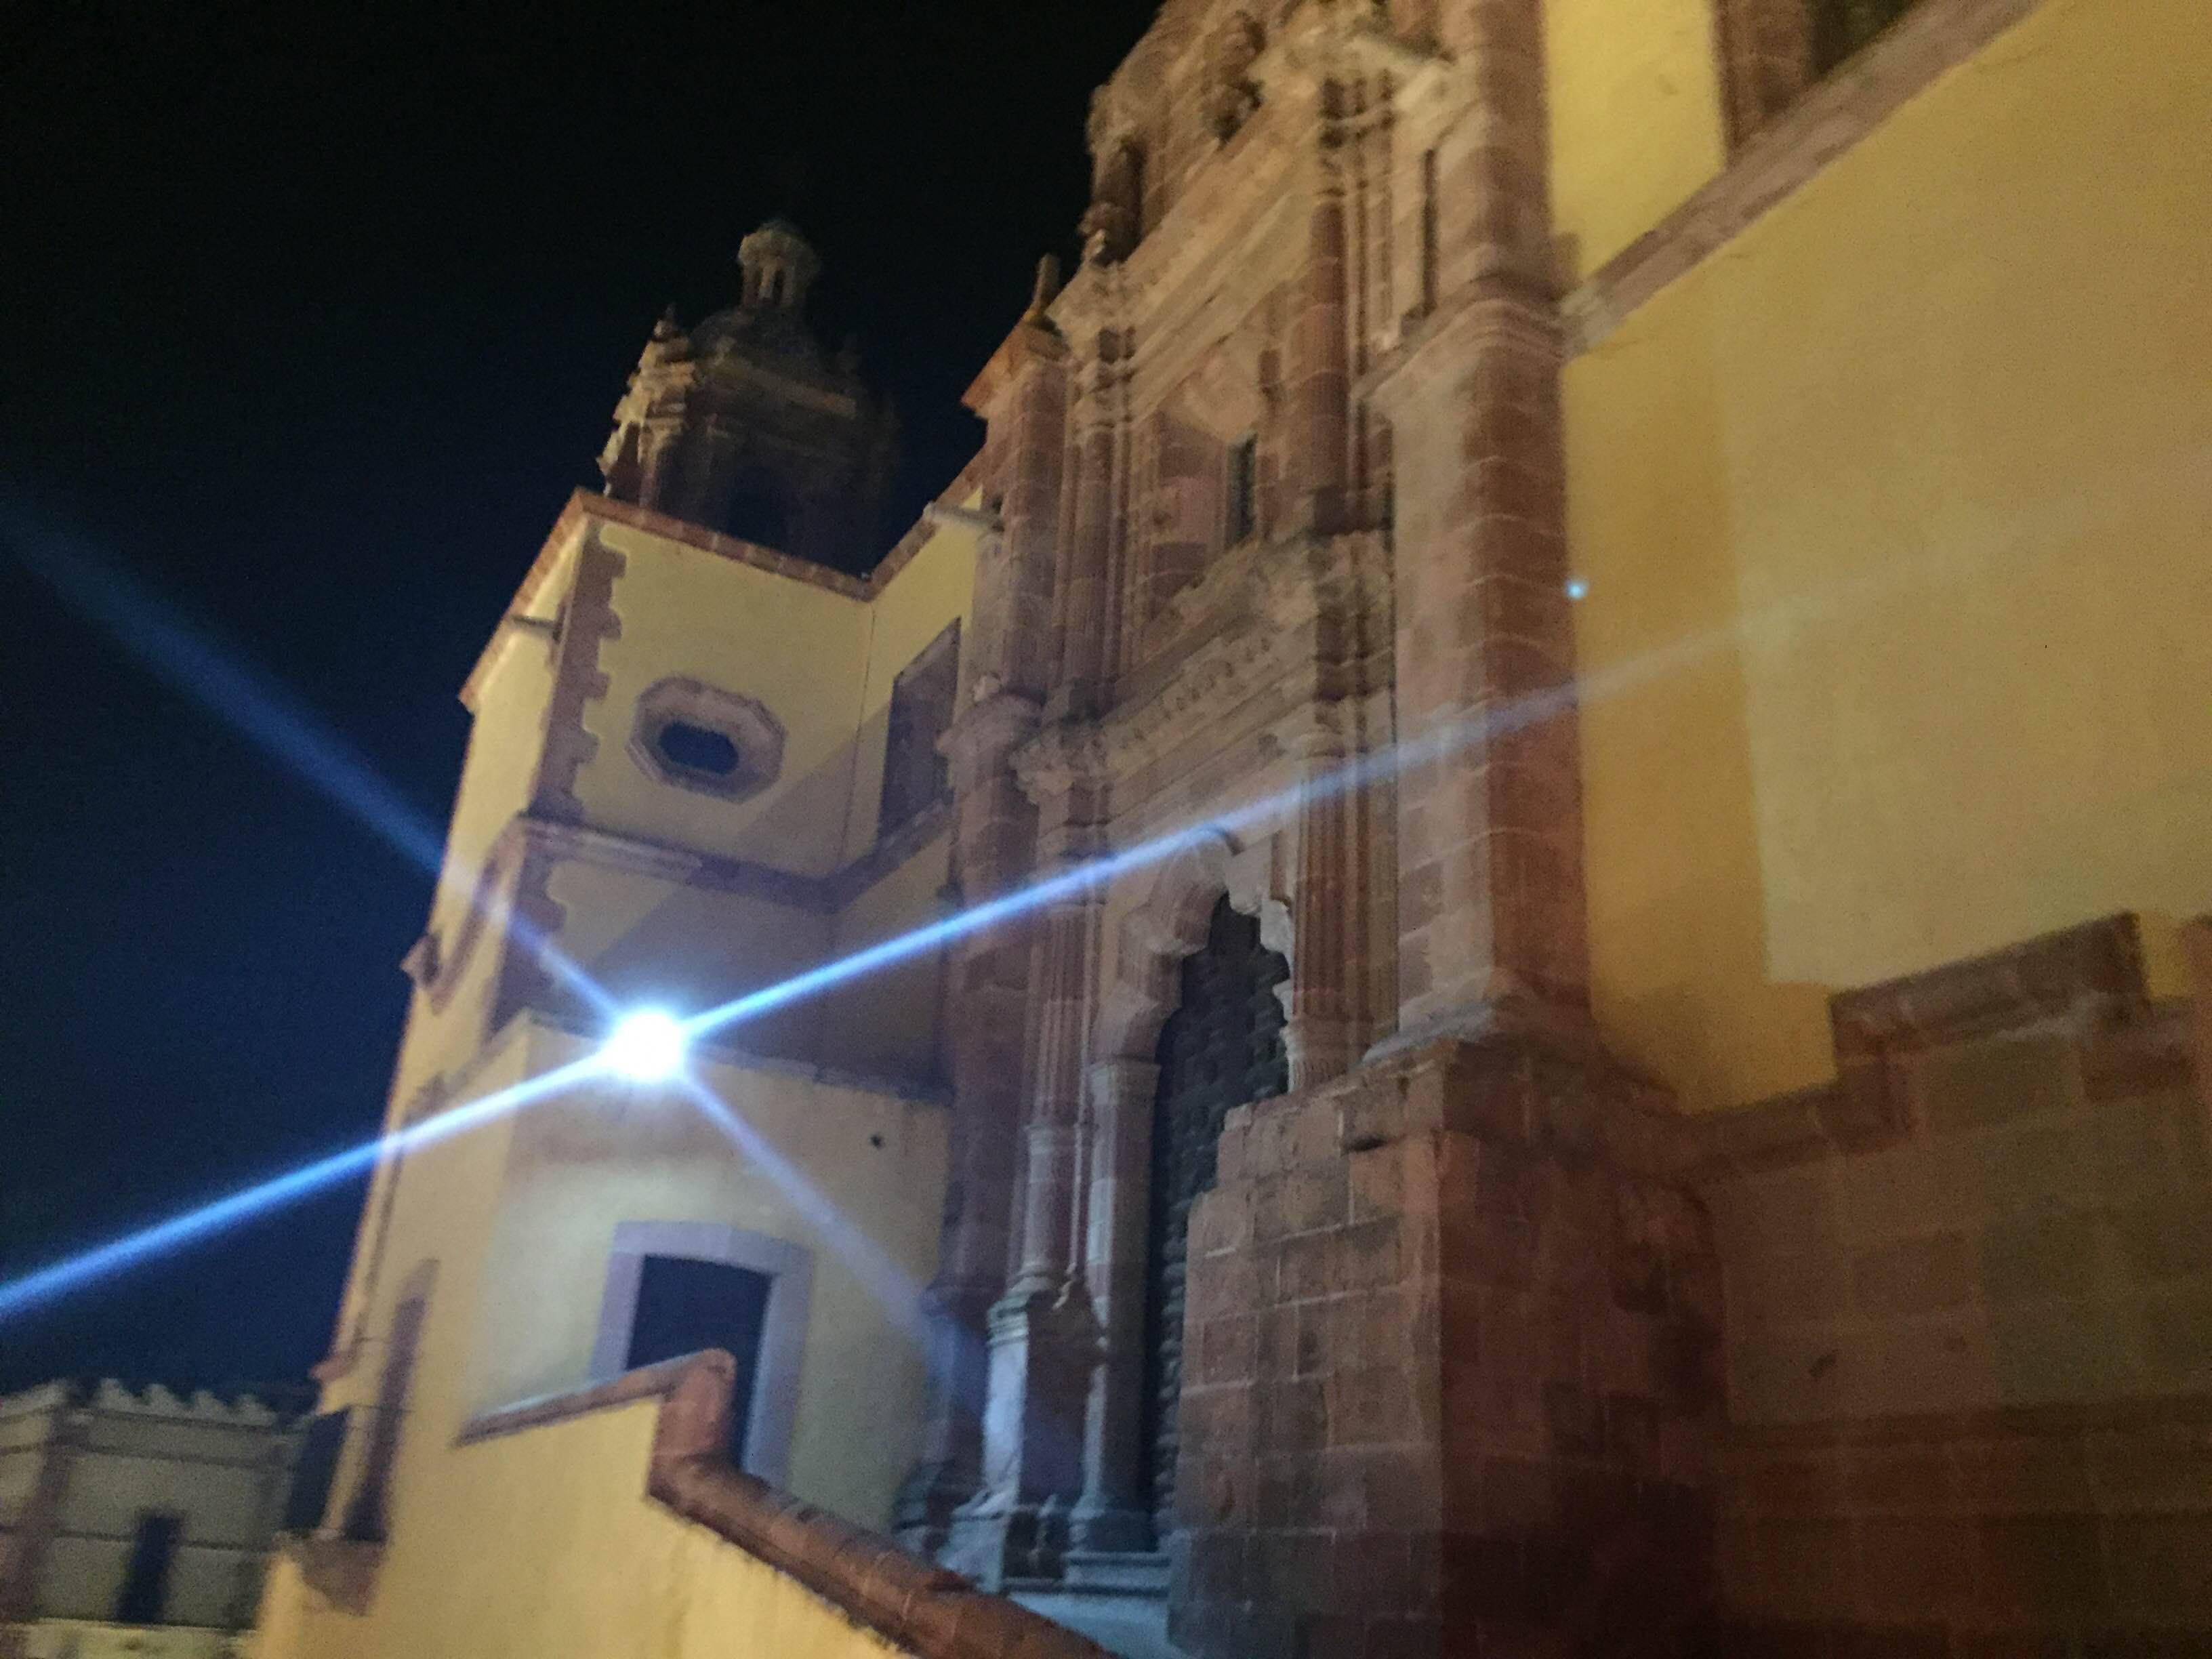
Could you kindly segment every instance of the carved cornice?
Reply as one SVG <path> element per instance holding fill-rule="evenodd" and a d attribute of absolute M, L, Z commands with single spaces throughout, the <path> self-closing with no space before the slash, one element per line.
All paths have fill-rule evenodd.
<path fill-rule="evenodd" d="M 1012 764 L 1026 795 L 1038 803 L 1080 784 L 1118 784 L 1196 732 L 1231 732 L 1235 713 L 1262 693 L 1290 684 L 1314 704 L 1362 691 L 1388 675 L 1388 665 L 1371 663 L 1332 687 L 1315 659 L 1314 626 L 1326 609 L 1387 616 L 1390 568 L 1380 534 L 1367 532 L 1317 539 L 1302 538 L 1267 545 L 1221 562 L 1185 597 L 1186 639 L 1195 639 L 1157 677 L 1127 685 L 1115 708 L 1096 722 L 1060 722 L 1042 729 L 1013 754 Z"/>
<path fill-rule="evenodd" d="M 489 866 L 499 866 L 527 852 L 604 868 L 647 875 L 676 884 L 749 896 L 818 915 L 836 915 L 945 834 L 951 823 L 951 803 L 939 799 L 853 861 L 826 877 L 810 877 L 750 860 L 729 858 L 585 826 L 519 816 L 495 842 Z"/>
<path fill-rule="evenodd" d="M 1401 334 L 1354 385 L 1355 396 L 1372 400 L 1388 414 L 1400 399 L 1421 383 L 1424 372 L 1463 372 L 1472 353 L 1480 348 L 1511 345 L 1531 357 L 1557 363 L 1564 359 L 1565 349 L 1556 303 L 1550 294 L 1535 287 L 1493 278 L 1471 283 L 1440 302 L 1436 310 Z"/>
<path fill-rule="evenodd" d="M 550 625 L 551 619 L 532 614 L 565 556 L 583 532 L 598 523 L 614 523 L 866 604 L 878 599 L 943 526 L 926 513 L 895 544 L 866 579 L 858 578 L 707 529 L 638 505 L 581 489 L 571 493 L 501 623 L 465 683 L 459 698 L 471 711 L 500 651 L 518 635 L 529 634 L 516 623 Z M 982 457 L 979 452 L 935 499 L 938 505 L 963 505 L 980 487 Z"/>

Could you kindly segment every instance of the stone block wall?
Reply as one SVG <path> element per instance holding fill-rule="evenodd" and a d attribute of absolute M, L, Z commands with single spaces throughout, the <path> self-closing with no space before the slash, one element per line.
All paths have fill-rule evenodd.
<path fill-rule="evenodd" d="M 1705 1187 L 1724 1267 L 1730 1424 L 1720 1491 L 1721 1610 L 1747 1650 L 1887 1652 L 2212 1652 L 2212 1121 L 2192 1066 L 2191 1010 L 2144 996 L 2130 924 L 2115 921 L 1887 991 L 1894 1008 L 1916 1010 L 1863 1066 L 1846 1051 L 1844 1086 L 1715 1122 L 1707 1137 L 1719 1160 Z"/>
<path fill-rule="evenodd" d="M 1200 1656 L 1591 1655 L 2212 1655 L 2212 1113 L 2195 1051 L 2203 1009 L 2148 997 L 2133 920 L 2121 917 L 1837 1000 L 1838 1084 L 1726 1117 L 1682 1120 L 1590 1050 L 1522 1036 L 1442 1044 L 1232 1115 L 1220 1147 L 1219 1183 L 1193 1212 L 1172 1630 Z"/>
<path fill-rule="evenodd" d="M 1665 1126 L 1600 1057 L 1530 1040 L 1439 1043 L 1399 1063 L 1233 1114 L 1220 1147 L 1218 1186 L 1194 1211 L 1173 1607 L 1176 1638 L 1195 1655 L 1359 1656 L 1680 1651 L 1711 1601 L 1711 1449 L 1719 1418 L 1719 1271 L 1703 1213 L 1687 1192 L 1653 1172 Z"/>

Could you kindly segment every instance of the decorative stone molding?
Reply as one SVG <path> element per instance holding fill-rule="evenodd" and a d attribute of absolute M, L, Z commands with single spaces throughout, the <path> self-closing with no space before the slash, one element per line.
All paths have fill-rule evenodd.
<path fill-rule="evenodd" d="M 645 1481 L 646 1496 L 801 1584 L 843 1615 L 920 1659 L 1109 1659 L 1103 1649 L 1005 1599 L 981 1593 L 970 1581 L 908 1553 L 889 1539 L 838 1519 L 729 1466 L 726 1457 L 737 1365 L 728 1353 L 713 1351 L 631 1373 L 611 1382 L 478 1417 L 463 1427 L 455 1444 L 461 1449 L 649 1400 L 661 1402 Z"/>
<path fill-rule="evenodd" d="M 1378 534 L 1364 533 L 1254 545 L 1247 555 L 1224 560 L 1177 600 L 1176 610 L 1194 642 L 1187 650 L 1165 652 L 1170 662 L 1158 676 L 1125 684 L 1115 707 L 1096 723 L 1048 725 L 1014 754 L 1013 765 L 1026 793 L 1036 801 L 1076 781 L 1121 783 L 1196 732 L 1222 730 L 1255 696 L 1278 690 L 1296 702 L 1311 702 L 1317 688 L 1311 629 L 1327 605 L 1387 615 L 1389 562 Z M 1388 661 L 1370 663 L 1366 678 L 1388 683 Z"/>
<path fill-rule="evenodd" d="M 1261 91 L 1252 73 L 1267 45 L 1264 29 L 1249 11 L 1240 9 L 1231 11 L 1215 24 L 1207 45 L 1207 86 L 1202 100 L 1204 118 L 1218 142 L 1227 143 L 1260 106 Z"/>
<path fill-rule="evenodd" d="M 613 607 L 613 592 L 627 565 L 623 556 L 605 546 L 597 533 L 586 529 L 576 557 L 574 576 L 563 607 L 561 635 L 556 646 L 553 684 L 547 699 L 541 747 L 530 790 L 531 811 L 551 818 L 580 822 L 584 811 L 574 790 L 580 774 L 597 753 L 599 740 L 585 726 L 585 710 L 606 696 L 610 681 L 600 665 L 601 645 L 621 635 L 621 624 Z"/>
<path fill-rule="evenodd" d="M 1833 997 L 1830 1007 L 1838 1079 L 1741 1109 L 1686 1119 L 1685 1128 L 1694 1143 L 1699 1179 L 1719 1179 L 1864 1150 L 1901 1138 L 1913 1127 L 1893 1075 L 1897 1060 L 2047 1022 L 2071 1018 L 2101 1024 L 2142 1024 L 2151 1012 L 2136 916 L 2121 914 L 2035 939 L 2006 949 Z"/>
<path fill-rule="evenodd" d="M 768 789 L 781 775 L 786 740 L 784 727 L 768 708 L 756 699 L 686 678 L 674 677 L 659 681 L 639 696 L 629 749 L 641 771 L 664 783 L 734 801 L 747 799 Z M 690 726 L 726 738 L 735 750 L 735 763 L 726 773 L 680 763 L 665 751 L 664 738 L 671 726 Z"/>
<path fill-rule="evenodd" d="M 511 859 L 519 848 L 529 848 L 556 859 L 653 876 L 676 884 L 747 896 L 823 916 L 836 915 L 946 832 L 952 815 L 949 803 L 934 802 L 859 858 L 827 877 L 809 877 L 756 862 L 731 859 L 608 831 L 522 817 L 514 820 L 495 847 L 494 858 Z"/>
<path fill-rule="evenodd" d="M 1859 1126 L 1871 1133 L 1901 1125 L 1905 1115 L 1891 1086 L 1890 1061 L 1893 1054 L 1942 1047 L 2101 1006 L 2115 1013 L 2142 1008 L 2147 994 L 2139 923 L 2131 914 L 2121 914 L 2045 935 L 1997 951 L 1838 995 L 1830 1004 L 1842 1101 Z"/>
<path fill-rule="evenodd" d="M 1103 994 L 1092 1035 L 1093 1065 L 1151 1064 L 1162 1026 L 1176 1006 L 1176 978 L 1182 962 L 1204 947 L 1213 908 L 1224 896 L 1239 913 L 1261 919 L 1262 943 L 1279 954 L 1295 958 L 1291 907 L 1274 885 L 1269 841 L 1240 846 L 1217 832 L 1197 838 L 1153 872 L 1147 896 L 1123 918 L 1119 931 L 1116 979 Z"/>

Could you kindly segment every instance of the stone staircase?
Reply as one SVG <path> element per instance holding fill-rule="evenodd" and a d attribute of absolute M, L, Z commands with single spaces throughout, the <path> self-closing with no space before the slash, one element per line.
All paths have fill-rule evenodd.
<path fill-rule="evenodd" d="M 1123 1659 L 1188 1659 L 1169 1638 L 1167 1626 L 1168 1560 L 1164 1554 L 1071 1555 L 1066 1578 L 1008 1585 L 1008 1594 L 1021 1606 L 1085 1637 Z"/>

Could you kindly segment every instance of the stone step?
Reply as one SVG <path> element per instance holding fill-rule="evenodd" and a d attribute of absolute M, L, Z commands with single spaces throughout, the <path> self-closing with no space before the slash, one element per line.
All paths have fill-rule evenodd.
<path fill-rule="evenodd" d="M 1188 1656 L 1170 1641 L 1167 1631 L 1167 1607 L 1164 1595 L 1151 1596 L 1124 1591 L 1081 1591 L 1059 1589 L 1015 1592 L 1012 1597 L 1018 1604 L 1093 1641 L 1122 1659 L 1188 1659 Z"/>
<path fill-rule="evenodd" d="M 1170 1587 L 1170 1561 L 1165 1553 L 1145 1553 L 1123 1552 L 1109 1553 L 1074 1551 L 1066 1556 L 1064 1587 L 1068 1590 L 1138 1595 L 1164 1599 Z"/>

